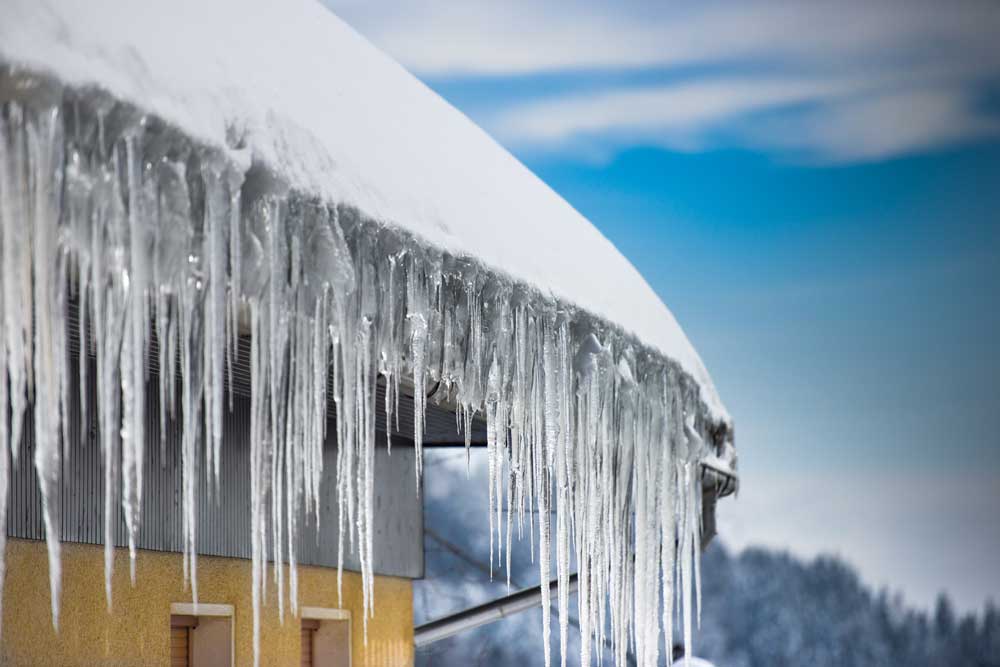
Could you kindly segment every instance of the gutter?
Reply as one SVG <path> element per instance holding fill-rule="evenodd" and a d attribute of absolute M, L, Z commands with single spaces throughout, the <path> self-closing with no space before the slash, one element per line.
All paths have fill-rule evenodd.
<path fill-rule="evenodd" d="M 463 632 L 492 623 L 521 612 L 538 607 L 542 604 L 540 587 L 536 586 L 423 624 L 414 628 L 414 646 L 420 648 Z M 702 460 L 703 507 L 702 550 L 706 547 L 715 534 L 715 503 L 717 499 L 737 492 L 739 480 L 738 476 L 723 460 L 713 456 Z M 569 593 L 577 591 L 577 574 L 573 573 L 569 579 Z M 549 582 L 549 596 L 557 595 L 558 579 Z M 451 446 L 453 445 L 424 445 L 430 448 Z M 453 552 L 466 559 L 465 555 L 452 548 Z"/>
<path fill-rule="evenodd" d="M 501 620 L 509 616 L 537 607 L 542 604 L 540 587 L 535 586 L 487 603 L 417 626 L 414 630 L 414 645 L 419 648 L 469 630 Z M 568 586 L 570 594 L 577 590 L 577 573 L 570 575 Z M 549 584 L 549 596 L 557 595 L 558 581 L 553 579 Z"/>

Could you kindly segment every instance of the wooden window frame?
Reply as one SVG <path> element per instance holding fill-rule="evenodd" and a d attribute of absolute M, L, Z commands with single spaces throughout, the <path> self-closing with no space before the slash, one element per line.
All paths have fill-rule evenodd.
<path fill-rule="evenodd" d="M 202 617 L 224 617 L 230 619 L 230 667 L 235 667 L 235 610 L 233 605 L 227 604 L 199 603 L 170 603 L 171 626 L 174 626 L 174 618 L 178 617 L 184 623 L 194 623 L 185 627 L 197 627 L 197 618 Z"/>
<path fill-rule="evenodd" d="M 171 615 L 170 632 L 171 630 L 170 643 L 170 661 L 172 666 L 174 663 L 174 631 L 178 629 L 183 631 L 185 663 L 189 667 L 192 665 L 191 634 L 192 627 L 197 627 L 197 621 L 196 617 L 186 616 L 177 616 Z"/>
<path fill-rule="evenodd" d="M 349 642 L 352 642 L 352 624 L 351 613 L 348 609 L 334 608 L 312 607 L 300 607 L 300 622 L 306 622 L 313 621 L 317 622 L 328 621 L 343 621 L 347 622 L 347 626 Z M 353 645 L 348 645 L 348 667 L 351 667 L 353 660 Z"/>

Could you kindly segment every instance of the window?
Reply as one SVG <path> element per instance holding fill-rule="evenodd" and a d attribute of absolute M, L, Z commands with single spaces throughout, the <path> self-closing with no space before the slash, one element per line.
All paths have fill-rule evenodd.
<path fill-rule="evenodd" d="M 351 641 L 350 612 L 345 610 L 311 607 L 302 607 L 301 612 L 301 667 L 351 667 Z"/>
<path fill-rule="evenodd" d="M 171 615 L 170 651 L 171 667 L 191 667 L 191 645 L 190 630 L 197 625 L 197 618 L 193 616 L 181 615 Z"/>
<path fill-rule="evenodd" d="M 319 630 L 320 622 L 314 619 L 302 619 L 301 624 L 301 667 L 314 667 L 313 652 L 313 647 L 314 633 Z"/>
<path fill-rule="evenodd" d="M 170 647 L 171 667 L 233 667 L 233 605 L 205 604 L 172 603 L 171 607 L 170 626 Z"/>

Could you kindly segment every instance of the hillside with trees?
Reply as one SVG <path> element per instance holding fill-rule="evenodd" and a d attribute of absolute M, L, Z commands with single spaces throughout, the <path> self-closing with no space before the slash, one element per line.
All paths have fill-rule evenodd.
<path fill-rule="evenodd" d="M 696 653 L 723 667 L 1000 667 L 1000 613 L 992 602 L 977 614 L 958 614 L 947 597 L 941 596 L 932 612 L 914 609 L 897 593 L 871 590 L 847 562 L 829 555 L 806 562 L 786 553 L 754 548 L 731 554 L 717 538 L 702 557 L 703 610 L 701 627 L 695 639 Z M 474 461 L 467 480 L 463 454 L 434 452 L 431 456 L 425 508 L 426 578 L 414 587 L 415 619 L 419 624 L 508 594 L 505 573 L 496 565 L 490 582 L 489 553 L 485 504 L 476 490 L 485 482 L 485 469 Z M 535 610 L 438 642 L 417 652 L 419 665 L 541 665 L 541 611 Z M 519 546 L 515 543 L 510 592 L 538 584 L 538 568 L 530 558 L 527 536 Z M 578 630 L 572 627 L 568 665 L 578 664 Z M 552 655 L 558 657 L 558 618 L 553 612 Z M 447 475 L 438 475 L 436 468 L 453 468 Z M 605 652 L 604 665 L 612 664 L 610 652 Z"/>

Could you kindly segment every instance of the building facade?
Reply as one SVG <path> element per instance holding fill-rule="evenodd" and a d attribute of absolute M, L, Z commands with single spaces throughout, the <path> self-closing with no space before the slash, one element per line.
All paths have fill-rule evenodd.
<path fill-rule="evenodd" d="M 198 559 L 199 615 L 193 619 L 190 589 L 184 586 L 181 553 L 142 550 L 137 559 L 137 584 L 134 588 L 129 581 L 128 549 L 116 549 L 115 557 L 113 609 L 109 611 L 105 601 L 102 546 L 67 543 L 63 545 L 63 592 L 58 632 L 52 626 L 45 542 L 35 540 L 10 539 L 7 549 L 7 573 L 0 664 L 21 666 L 244 665 L 253 664 L 250 564 L 248 559 L 205 556 Z M 373 666 L 413 664 L 413 628 L 411 583 L 409 578 L 377 575 L 374 582 L 378 609 L 368 625 L 367 645 L 363 636 L 360 574 L 344 571 L 342 600 L 338 598 L 336 568 L 316 566 L 299 566 L 300 603 L 298 618 L 287 607 L 282 621 L 272 589 L 262 613 L 260 665 Z M 196 620 L 196 626 L 190 629 L 178 624 Z"/>
<path fill-rule="evenodd" d="M 249 467 L 248 369 L 239 362 L 234 367 L 233 410 L 226 413 L 219 492 L 210 496 L 203 474 L 197 511 L 197 607 L 184 575 L 181 505 L 180 415 L 166 421 L 165 438 L 161 439 L 156 374 L 150 374 L 147 408 L 147 458 L 144 468 L 145 488 L 134 585 L 131 581 L 126 527 L 118 503 L 111 602 L 108 609 L 104 575 L 104 467 L 93 399 L 86 417 L 81 419 L 79 382 L 73 388 L 70 449 L 63 466 L 59 491 L 62 549 L 62 589 L 58 630 L 53 626 L 41 495 L 33 463 L 33 420 L 42 416 L 30 413 L 10 480 L 0 665 L 253 665 Z M 338 521 L 335 430 L 332 408 L 326 441 L 319 526 L 312 512 L 303 516 L 298 549 L 298 610 L 290 609 L 288 566 L 282 568 L 284 599 L 280 610 L 273 563 L 269 563 L 260 634 L 260 665 L 314 665 L 320 667 L 411 665 L 414 653 L 411 580 L 423 575 L 422 509 L 416 492 L 413 443 L 397 434 L 391 454 L 383 445 L 376 449 L 375 585 L 376 613 L 364 626 L 361 576 L 357 556 L 345 542 L 343 575 L 338 595 Z M 93 363 L 84 381 L 95 391 Z M 376 425 L 384 443 L 385 423 Z"/>

